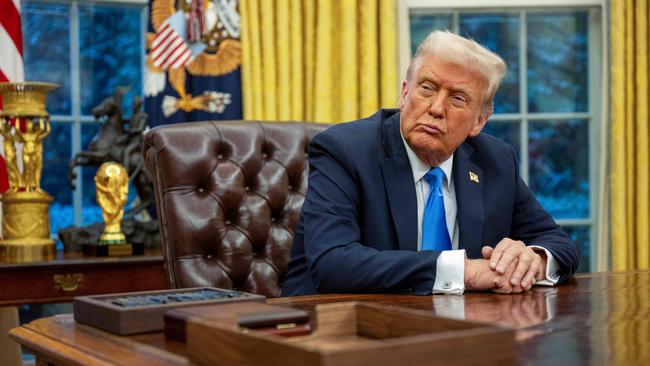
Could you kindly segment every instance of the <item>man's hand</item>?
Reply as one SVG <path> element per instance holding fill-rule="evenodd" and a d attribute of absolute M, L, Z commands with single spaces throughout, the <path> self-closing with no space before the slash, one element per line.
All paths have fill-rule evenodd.
<path fill-rule="evenodd" d="M 511 276 L 516 267 L 516 263 L 513 263 L 509 266 L 504 274 L 500 274 L 490 268 L 488 260 L 482 259 L 471 260 L 465 259 L 465 273 L 464 271 L 466 290 L 491 290 L 497 293 L 520 293 L 526 290 L 517 284 L 512 285 L 510 281 Z"/>
<path fill-rule="evenodd" d="M 538 254 L 531 248 L 527 246 L 521 241 L 515 241 L 509 238 L 505 238 L 499 242 L 495 248 L 484 246 L 482 250 L 483 257 L 488 260 L 490 269 L 501 275 L 505 275 L 514 264 L 515 268 L 508 277 L 512 286 L 519 286 L 525 290 L 530 289 L 536 281 L 544 278 L 546 263 L 546 256 Z"/>

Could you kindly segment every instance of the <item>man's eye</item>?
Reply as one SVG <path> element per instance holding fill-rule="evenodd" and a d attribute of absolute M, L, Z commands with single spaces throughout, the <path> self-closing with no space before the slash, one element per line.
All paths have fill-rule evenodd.
<path fill-rule="evenodd" d="M 454 96 L 453 95 L 452 100 L 455 105 L 463 105 L 467 104 L 467 100 L 465 97 L 461 96 Z"/>

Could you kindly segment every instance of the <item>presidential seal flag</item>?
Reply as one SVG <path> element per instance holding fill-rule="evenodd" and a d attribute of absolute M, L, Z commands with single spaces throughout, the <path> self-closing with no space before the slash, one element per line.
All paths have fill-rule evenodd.
<path fill-rule="evenodd" d="M 237 0 L 150 0 L 151 11 L 149 29 L 146 36 L 147 46 L 147 64 L 144 83 L 145 107 L 151 126 L 189 121 L 242 119 L 240 71 L 241 59 L 240 30 L 240 20 Z"/>

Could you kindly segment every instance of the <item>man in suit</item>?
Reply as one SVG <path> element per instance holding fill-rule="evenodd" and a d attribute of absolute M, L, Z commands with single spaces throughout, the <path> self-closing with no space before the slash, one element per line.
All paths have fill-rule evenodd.
<path fill-rule="evenodd" d="M 399 110 L 381 110 L 368 118 L 334 126 L 314 137 L 309 150 L 309 184 L 292 251 L 292 257 L 282 291 L 284 296 L 324 293 L 401 293 L 420 294 L 443 293 L 460 294 L 467 290 L 491 290 L 502 293 L 523 292 L 535 284 L 553 285 L 567 279 L 578 267 L 578 255 L 573 243 L 536 200 L 520 177 L 516 153 L 511 146 L 481 132 L 493 110 L 494 95 L 507 69 L 502 59 L 475 42 L 447 32 L 432 32 L 420 45 L 403 81 Z"/>

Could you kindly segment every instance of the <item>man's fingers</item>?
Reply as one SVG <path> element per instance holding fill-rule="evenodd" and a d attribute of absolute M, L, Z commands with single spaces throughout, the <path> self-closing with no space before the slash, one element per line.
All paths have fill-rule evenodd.
<path fill-rule="evenodd" d="M 497 266 L 503 255 L 509 248 L 511 245 L 511 241 L 508 239 L 504 239 L 498 243 L 492 252 L 490 259 L 490 267 L 492 270 L 496 270 Z M 504 267 L 507 268 L 507 265 Z"/>
<path fill-rule="evenodd" d="M 534 260 L 529 268 L 527 272 L 524 276 L 521 285 L 522 287 L 529 288 L 533 286 L 542 270 L 541 260 Z"/>
<path fill-rule="evenodd" d="M 515 249 L 511 249 L 504 252 L 498 262 L 496 268 L 496 272 L 500 274 L 504 274 L 507 270 L 509 266 L 516 262 L 519 256 L 519 250 Z"/>
<path fill-rule="evenodd" d="M 512 275 L 510 281 L 513 286 L 521 284 L 522 280 L 527 273 L 533 261 L 533 256 L 523 254 L 518 257 L 519 258 L 517 266 Z"/>
<path fill-rule="evenodd" d="M 482 254 L 484 259 L 490 259 L 492 254 L 494 250 L 492 247 L 487 246 L 483 246 L 482 249 Z"/>

